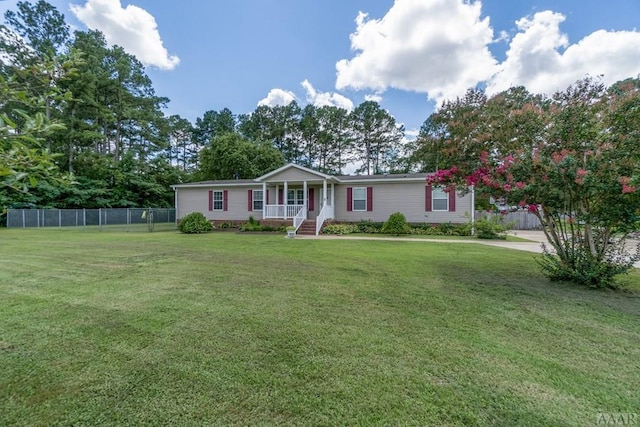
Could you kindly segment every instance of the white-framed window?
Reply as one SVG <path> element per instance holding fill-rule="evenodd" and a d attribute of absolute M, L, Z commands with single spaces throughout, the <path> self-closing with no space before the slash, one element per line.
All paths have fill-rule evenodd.
<path fill-rule="evenodd" d="M 439 187 L 433 187 L 432 194 L 432 207 L 433 211 L 448 211 L 449 207 L 449 193 L 445 192 L 443 188 Z"/>
<path fill-rule="evenodd" d="M 263 191 L 261 190 L 253 190 L 252 201 L 253 206 L 253 211 L 261 211 L 263 208 Z"/>
<path fill-rule="evenodd" d="M 367 187 L 354 187 L 352 191 L 352 211 L 367 211 Z"/>
<path fill-rule="evenodd" d="M 212 206 L 213 210 L 223 210 L 224 208 L 223 190 L 214 190 L 213 193 L 213 201 Z"/>
<path fill-rule="evenodd" d="M 304 190 L 302 189 L 288 189 L 287 194 L 287 204 L 290 205 L 303 205 L 304 203 Z"/>

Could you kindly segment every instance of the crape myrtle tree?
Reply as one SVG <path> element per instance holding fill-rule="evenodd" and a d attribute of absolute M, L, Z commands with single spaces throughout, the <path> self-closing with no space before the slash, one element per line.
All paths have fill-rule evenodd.
<path fill-rule="evenodd" d="M 631 79 L 619 82 L 608 88 L 594 78 L 585 78 L 549 98 L 528 93 L 524 88 L 513 88 L 489 98 L 476 91 L 470 91 L 465 97 L 444 103 L 429 120 L 439 124 L 437 135 L 443 148 L 440 154 L 450 167 L 439 171 L 429 179 L 435 185 L 457 185 L 459 189 L 475 186 L 477 192 L 504 199 L 507 204 L 525 209 L 537 216 L 548 241 L 540 262 L 543 271 L 551 280 L 567 280 L 597 288 L 615 286 L 615 276 L 627 272 L 640 257 L 638 250 L 634 252 L 625 249 L 625 241 L 631 231 L 638 230 L 640 215 L 640 79 Z"/>

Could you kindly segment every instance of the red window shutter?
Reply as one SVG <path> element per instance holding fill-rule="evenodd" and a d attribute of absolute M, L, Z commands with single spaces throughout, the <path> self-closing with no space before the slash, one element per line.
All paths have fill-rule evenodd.
<path fill-rule="evenodd" d="M 314 188 L 309 188 L 308 191 L 308 210 L 310 211 L 314 211 Z"/>
<path fill-rule="evenodd" d="M 211 211 L 213 210 L 213 191 L 209 191 L 208 194 L 208 210 Z"/>
<path fill-rule="evenodd" d="M 281 205 L 283 204 L 283 189 L 279 189 L 278 194 L 278 204 Z"/>
<path fill-rule="evenodd" d="M 449 201 L 448 206 L 449 204 L 449 212 L 455 212 L 456 208 L 456 193 L 455 188 L 451 187 L 449 194 L 448 192 L 449 197 Z"/>
<path fill-rule="evenodd" d="M 373 211 L 373 187 L 367 187 L 367 211 Z"/>
<path fill-rule="evenodd" d="M 352 211 L 352 187 L 347 187 L 347 211 Z"/>
<path fill-rule="evenodd" d="M 248 211 L 252 211 L 253 205 L 253 200 L 252 198 L 253 192 L 250 188 L 248 191 Z"/>
<path fill-rule="evenodd" d="M 426 186 L 425 189 L 425 211 L 427 212 L 431 212 L 432 210 L 432 186 Z"/>
<path fill-rule="evenodd" d="M 228 209 L 228 192 L 229 191 L 225 190 L 223 192 L 223 211 L 227 211 Z"/>

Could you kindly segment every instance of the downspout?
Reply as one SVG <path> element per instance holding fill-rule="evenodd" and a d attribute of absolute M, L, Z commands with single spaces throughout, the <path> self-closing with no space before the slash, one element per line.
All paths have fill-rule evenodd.
<path fill-rule="evenodd" d="M 174 202 L 175 216 L 175 220 L 176 228 L 178 225 L 178 188 L 176 187 L 174 187 Z"/>
<path fill-rule="evenodd" d="M 471 235 L 475 237 L 475 188 L 472 184 L 471 189 L 471 206 L 470 210 L 471 218 Z"/>

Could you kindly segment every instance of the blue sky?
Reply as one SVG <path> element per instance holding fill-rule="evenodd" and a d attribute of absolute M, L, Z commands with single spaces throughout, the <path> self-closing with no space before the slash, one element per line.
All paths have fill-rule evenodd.
<path fill-rule="evenodd" d="M 470 86 L 481 85 L 491 94 L 517 84 L 535 92 L 551 93 L 586 75 L 602 75 L 606 84 L 640 74 L 640 0 L 516 0 L 486 0 L 482 1 L 458 0 L 237 0 L 230 1 L 186 0 L 181 2 L 162 0 L 51 0 L 75 29 L 101 29 L 110 43 L 119 44 L 146 64 L 157 94 L 171 99 L 166 114 L 180 114 L 193 122 L 206 111 L 227 108 L 237 114 L 252 112 L 259 103 L 274 105 L 296 99 L 299 104 L 336 105 L 351 108 L 368 99 L 375 99 L 412 133 L 416 131 L 442 100 L 460 95 Z M 15 0 L 0 1 L 0 12 L 15 8 Z"/>

